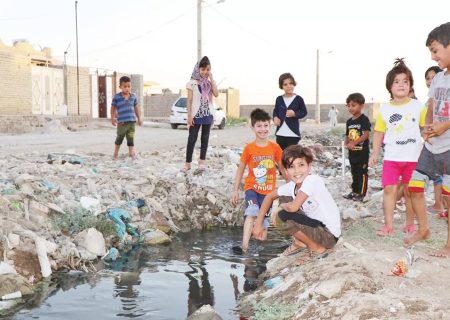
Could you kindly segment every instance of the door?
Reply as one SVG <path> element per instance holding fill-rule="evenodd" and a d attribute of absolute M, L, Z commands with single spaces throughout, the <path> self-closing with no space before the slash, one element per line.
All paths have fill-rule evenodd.
<path fill-rule="evenodd" d="M 98 76 L 98 110 L 99 118 L 107 118 L 107 102 L 106 95 L 107 91 L 106 84 L 106 76 Z"/>

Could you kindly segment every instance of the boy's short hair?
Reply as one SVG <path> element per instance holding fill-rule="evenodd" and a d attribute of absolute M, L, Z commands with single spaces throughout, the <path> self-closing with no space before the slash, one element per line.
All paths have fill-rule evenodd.
<path fill-rule="evenodd" d="M 307 163 L 309 164 L 313 161 L 314 157 L 312 152 L 310 148 L 301 146 L 302 145 L 292 145 L 290 146 L 289 146 L 283 151 L 281 160 L 282 164 L 285 168 L 289 168 L 291 166 L 295 159 L 300 158 L 304 158 Z"/>
<path fill-rule="evenodd" d="M 428 68 L 425 73 L 425 78 L 426 78 L 429 72 L 432 71 L 436 74 L 442 71 L 444 71 L 438 66 L 432 66 Z"/>
<path fill-rule="evenodd" d="M 447 47 L 450 42 L 450 22 L 441 25 L 437 27 L 430 32 L 426 41 L 426 46 L 429 47 L 433 41 L 436 41 L 440 43 L 445 47 Z"/>
<path fill-rule="evenodd" d="M 353 93 L 349 95 L 346 100 L 346 104 L 350 103 L 352 101 L 358 103 L 356 104 L 361 104 L 361 105 L 365 103 L 365 99 L 363 95 L 360 93 Z"/>
<path fill-rule="evenodd" d="M 406 65 L 404 61 L 404 58 L 397 58 L 394 63 L 394 67 L 389 71 L 386 77 L 386 87 L 389 92 L 391 96 L 391 98 L 393 98 L 391 90 L 391 88 L 394 82 L 395 78 L 398 74 L 406 74 L 410 84 L 410 88 L 412 89 L 414 84 L 413 76 L 411 71 Z"/>
<path fill-rule="evenodd" d="M 122 76 L 119 81 L 119 85 L 122 85 L 124 83 L 131 82 L 131 81 L 130 77 L 126 76 Z"/>
<path fill-rule="evenodd" d="M 295 80 L 291 73 L 283 73 L 279 78 L 279 88 L 282 89 L 283 89 L 283 83 L 286 79 L 290 79 L 293 83 L 294 87 L 295 86 L 297 85 Z"/>
<path fill-rule="evenodd" d="M 269 114 L 265 111 L 259 108 L 257 108 L 252 111 L 250 115 L 251 123 L 252 128 L 258 121 L 266 121 L 270 122 L 271 118 Z"/>

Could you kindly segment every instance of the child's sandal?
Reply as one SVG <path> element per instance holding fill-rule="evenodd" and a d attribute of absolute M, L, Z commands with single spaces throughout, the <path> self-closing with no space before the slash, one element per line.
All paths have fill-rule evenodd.
<path fill-rule="evenodd" d="M 412 225 L 407 225 L 402 229 L 403 233 L 412 233 L 410 234 L 417 232 L 418 230 L 415 224 L 410 224 Z"/>
<path fill-rule="evenodd" d="M 393 236 L 395 232 L 394 229 L 389 227 L 385 225 L 384 225 L 375 233 L 379 236 L 383 236 L 381 237 L 388 236 Z"/>

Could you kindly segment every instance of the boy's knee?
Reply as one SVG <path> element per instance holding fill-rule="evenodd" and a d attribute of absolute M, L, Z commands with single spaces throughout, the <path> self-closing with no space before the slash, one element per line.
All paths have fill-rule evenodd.
<path fill-rule="evenodd" d="M 395 194 L 397 190 L 397 186 L 395 185 L 387 185 L 389 186 L 385 186 L 384 190 L 384 194 L 386 195 L 390 195 Z"/>
<path fill-rule="evenodd" d="M 124 135 L 119 135 L 116 137 L 115 144 L 120 146 L 122 143 L 125 137 Z"/>

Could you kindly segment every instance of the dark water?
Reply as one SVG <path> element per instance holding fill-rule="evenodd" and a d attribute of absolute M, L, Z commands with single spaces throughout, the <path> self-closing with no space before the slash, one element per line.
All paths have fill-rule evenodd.
<path fill-rule="evenodd" d="M 241 244 L 242 228 L 217 228 L 211 230 L 177 235 L 170 246 L 135 248 L 124 254 L 121 260 L 105 267 L 106 269 L 96 274 L 71 273 L 59 275 L 57 279 L 43 285 L 42 291 L 26 303 L 12 319 L 84 319 L 96 319 L 130 318 L 164 320 L 183 319 L 205 304 L 211 304 L 223 319 L 239 319 L 239 315 L 235 313 L 237 295 L 254 289 L 258 285 L 257 276 L 265 270 L 265 263 L 280 252 L 288 243 L 287 238 L 273 231 L 269 233 L 269 241 L 262 243 L 252 242 L 250 254 L 240 255 L 233 254 L 231 247 Z"/>

